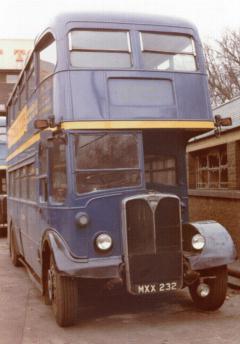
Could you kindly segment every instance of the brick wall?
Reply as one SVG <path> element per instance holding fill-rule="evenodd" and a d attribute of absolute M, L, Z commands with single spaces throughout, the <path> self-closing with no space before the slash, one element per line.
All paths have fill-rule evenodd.
<path fill-rule="evenodd" d="M 238 141 L 234 142 L 232 142 L 227 144 L 227 148 L 228 166 L 228 173 L 229 189 L 239 189 L 240 187 L 240 178 L 239 174 L 240 168 L 239 170 L 240 164 L 239 166 L 240 160 L 239 158 L 240 154 L 240 145 Z"/>
<path fill-rule="evenodd" d="M 190 221 L 210 220 L 214 220 L 220 223 L 227 228 L 236 244 L 239 255 L 240 255 L 240 199 L 234 199 L 213 197 L 191 196 L 189 198 L 189 215 Z"/>

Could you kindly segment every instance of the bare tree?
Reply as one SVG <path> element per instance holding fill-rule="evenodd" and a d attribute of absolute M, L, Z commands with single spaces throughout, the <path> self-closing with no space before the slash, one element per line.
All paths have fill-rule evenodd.
<path fill-rule="evenodd" d="M 222 103 L 236 96 L 240 95 L 240 29 L 235 31 L 231 30 L 227 30 L 223 35 L 220 40 L 216 40 L 212 45 L 208 44 L 204 44 L 205 55 L 206 59 L 207 69 L 209 80 L 210 95 L 211 97 L 212 105 L 217 105 Z"/>

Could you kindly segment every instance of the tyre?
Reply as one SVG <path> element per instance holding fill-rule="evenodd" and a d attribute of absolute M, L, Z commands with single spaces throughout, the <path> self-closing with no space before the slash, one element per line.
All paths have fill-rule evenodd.
<path fill-rule="evenodd" d="M 18 252 L 15 236 L 14 231 L 12 230 L 10 231 L 9 246 L 9 250 L 10 256 L 12 263 L 15 267 L 19 267 L 23 265 L 22 264 L 20 260 L 19 261 L 20 256 Z"/>
<path fill-rule="evenodd" d="M 225 300 L 227 291 L 227 266 L 222 266 L 211 269 L 202 272 L 202 276 L 210 276 L 205 278 L 204 277 L 204 282 L 210 287 L 210 291 L 207 297 L 200 297 L 197 292 L 197 288 L 199 284 L 199 280 L 193 284 L 189 286 L 190 294 L 195 305 L 202 310 L 206 310 L 213 311 L 221 307 Z"/>
<path fill-rule="evenodd" d="M 61 276 L 58 272 L 52 255 L 51 254 L 50 262 L 47 279 L 47 289 L 45 292 L 45 304 L 51 304 L 55 318 L 58 324 L 62 327 L 70 326 L 74 324 L 77 319 L 78 301 L 78 291 L 76 279 L 65 276 Z"/>

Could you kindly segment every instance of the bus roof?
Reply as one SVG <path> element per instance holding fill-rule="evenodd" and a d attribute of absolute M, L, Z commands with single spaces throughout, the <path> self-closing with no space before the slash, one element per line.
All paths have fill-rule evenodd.
<path fill-rule="evenodd" d="M 106 12 L 102 13 L 96 12 L 68 12 L 57 15 L 50 24 L 46 30 L 36 38 L 35 45 L 47 30 L 51 29 L 55 32 L 61 32 L 64 26 L 69 23 L 78 22 L 103 23 L 126 24 L 151 25 L 149 26 L 162 26 L 191 29 L 197 33 L 197 29 L 195 25 L 189 21 L 181 18 L 167 16 L 138 13 L 136 14 L 124 12 L 121 13 L 117 12 Z"/>
<path fill-rule="evenodd" d="M 115 12 L 107 12 L 103 13 L 95 12 L 68 12 L 70 13 L 59 14 L 55 19 L 56 23 L 66 24 L 67 22 L 78 21 L 91 22 L 128 23 L 141 24 L 158 25 L 162 25 L 182 27 L 186 27 L 190 28 L 195 27 L 193 24 L 186 20 L 178 18 L 165 16 L 145 14 L 138 13 L 138 14 L 129 13 L 125 12 L 121 13 Z"/>

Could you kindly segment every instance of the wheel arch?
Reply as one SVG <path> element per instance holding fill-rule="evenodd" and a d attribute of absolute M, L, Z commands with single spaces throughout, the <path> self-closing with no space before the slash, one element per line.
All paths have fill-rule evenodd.
<path fill-rule="evenodd" d="M 206 243 L 201 253 L 188 256 L 187 258 L 190 264 L 192 270 L 201 270 L 226 265 L 234 261 L 237 257 L 237 253 L 235 245 L 227 229 L 219 223 L 215 221 L 201 221 L 199 222 L 192 222 L 190 226 L 194 226 L 197 232 L 204 236 Z"/>
<path fill-rule="evenodd" d="M 40 250 L 42 270 L 42 278 L 43 294 L 46 289 L 46 281 L 47 277 L 48 269 L 50 265 L 50 257 L 53 256 L 53 258 L 57 271 L 61 273 L 63 270 L 65 260 L 69 253 L 63 240 L 59 234 L 55 229 L 51 228 L 47 228 L 44 232 L 43 236 L 42 237 L 41 249 Z"/>

